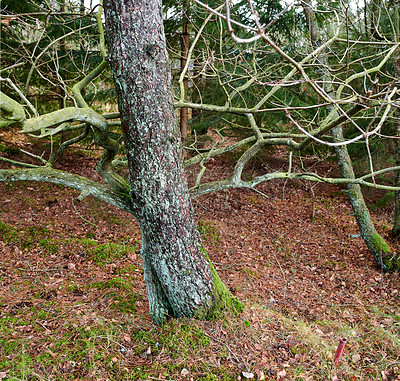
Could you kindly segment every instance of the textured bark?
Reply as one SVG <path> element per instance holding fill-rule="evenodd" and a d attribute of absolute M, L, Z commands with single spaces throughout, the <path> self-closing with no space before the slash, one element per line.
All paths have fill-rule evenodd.
<path fill-rule="evenodd" d="M 129 165 L 131 195 L 141 227 L 143 264 L 151 317 L 156 324 L 162 323 L 168 316 L 175 317 L 206 316 L 222 300 L 227 300 L 229 295 L 225 287 L 220 287 L 218 282 L 202 252 L 183 167 L 179 131 L 173 107 L 170 66 L 168 59 L 162 19 L 161 0 L 105 0 L 104 5 L 109 51 L 109 59 L 113 73 Z"/>
<path fill-rule="evenodd" d="M 23 107 L 17 102 L 0 91 L 0 127 L 4 127 L 11 124 L 25 120 L 25 113 Z"/>
<path fill-rule="evenodd" d="M 400 191 L 395 191 L 395 205 L 394 218 L 394 222 L 392 230 L 392 235 L 394 239 L 400 240 Z M 397 166 L 400 166 L 400 143 L 399 139 L 394 139 L 394 154 Z M 395 113 L 394 126 L 395 124 L 395 132 L 398 137 L 400 137 L 400 112 L 397 110 Z M 397 78 L 400 78 L 400 49 L 399 54 L 396 64 L 397 69 L 396 70 L 397 74 Z M 393 184 L 396 186 L 400 186 L 400 171 L 396 171 L 395 183 Z"/>
<path fill-rule="evenodd" d="M 189 9 L 189 5 L 186 5 L 186 17 L 184 21 L 182 34 L 181 39 L 181 72 L 185 68 L 187 61 L 188 54 L 189 48 L 190 37 L 189 28 L 189 21 L 188 17 Z M 182 107 L 180 110 L 180 130 L 182 139 L 186 140 L 188 133 L 188 129 L 189 111 L 188 107 Z M 187 101 L 188 99 L 188 79 L 186 76 L 183 80 L 184 92 L 185 92 L 184 96 L 184 100 Z"/>

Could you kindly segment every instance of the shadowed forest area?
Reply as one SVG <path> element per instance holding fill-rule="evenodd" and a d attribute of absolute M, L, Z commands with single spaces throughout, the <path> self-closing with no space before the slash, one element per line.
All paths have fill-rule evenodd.
<path fill-rule="evenodd" d="M 400 7 L 398 1 L 291 1 L 107 0 L 103 3 L 68 0 L 3 0 L 1 5 L 0 136 L 0 380 L 151 380 L 178 381 L 285 380 L 374 381 L 400 380 L 400 111 Z"/>

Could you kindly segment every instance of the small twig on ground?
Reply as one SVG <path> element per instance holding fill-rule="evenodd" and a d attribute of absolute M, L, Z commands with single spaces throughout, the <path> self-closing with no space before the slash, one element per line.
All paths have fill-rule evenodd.
<path fill-rule="evenodd" d="M 19 268 L 15 268 L 15 270 L 18 270 L 28 272 L 48 272 L 57 271 L 61 271 L 63 270 L 59 268 L 49 269 L 29 269 Z"/>
<path fill-rule="evenodd" d="M 72 205 L 75 211 L 80 218 L 87 223 L 88 223 L 97 228 L 97 225 L 84 218 L 79 212 L 76 208 L 73 200 L 73 196 L 71 199 L 72 203 Z"/>
<path fill-rule="evenodd" d="M 310 180 L 308 183 L 309 183 L 310 190 L 312 194 L 312 216 L 311 220 L 313 224 L 315 220 L 315 194 L 313 189 L 314 187 L 310 184 Z"/>
<path fill-rule="evenodd" d="M 251 188 L 253 191 L 259 194 L 267 199 L 269 199 L 269 197 L 267 195 L 260 191 L 254 188 Z"/>
<path fill-rule="evenodd" d="M 200 207 L 206 211 L 208 211 L 208 209 L 200 203 L 197 199 L 193 199 L 193 201 L 195 201 Z"/>
<path fill-rule="evenodd" d="M 118 342 L 113 340 L 108 337 L 104 336 L 96 336 L 96 338 L 103 339 L 105 339 L 121 347 L 122 348 L 126 349 L 127 348 L 123 345 L 119 343 Z"/>
<path fill-rule="evenodd" d="M 239 364 L 240 362 L 240 361 L 233 351 L 231 350 L 229 346 L 222 341 L 214 337 L 203 331 L 204 335 L 205 335 L 215 341 L 225 346 L 230 353 L 235 359 Z"/>
<path fill-rule="evenodd" d="M 282 268 L 278 258 L 277 257 L 274 251 L 273 252 L 274 256 L 277 263 L 279 267 L 283 277 L 284 285 L 284 295 L 283 297 L 285 300 L 286 296 L 286 291 L 288 282 L 286 278 L 285 274 Z"/>

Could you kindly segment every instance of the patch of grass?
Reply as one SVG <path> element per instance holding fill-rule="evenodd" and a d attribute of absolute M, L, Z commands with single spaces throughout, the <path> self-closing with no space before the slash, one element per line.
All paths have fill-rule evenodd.
<path fill-rule="evenodd" d="M 3 242 L 7 244 L 11 243 L 18 242 L 19 236 L 16 229 L 8 225 L 1 221 L 0 222 L 0 237 Z"/>
<path fill-rule="evenodd" d="M 131 284 L 126 280 L 122 278 L 118 277 L 117 277 L 108 281 L 102 282 L 95 282 L 88 286 L 89 290 L 92 288 L 105 289 L 110 289 L 114 288 L 119 289 L 130 290 L 133 288 Z"/>
<path fill-rule="evenodd" d="M 143 268 L 139 266 L 131 264 L 119 269 L 119 274 L 122 275 L 138 273 L 143 273 Z"/>
<path fill-rule="evenodd" d="M 336 373 L 344 380 L 383 379 L 396 380 L 400 374 L 398 364 L 400 349 L 400 317 L 398 305 L 389 308 L 376 306 L 367 308 L 336 306 L 342 318 L 311 321 L 291 313 L 284 314 L 258 304 L 248 305 L 242 315 L 230 315 L 219 321 L 205 322 L 186 319 L 170 320 L 160 327 L 155 327 L 136 313 L 135 304 L 142 296 L 133 293 L 125 280 L 118 277 L 106 282 L 97 282 L 98 286 L 106 290 L 121 289 L 128 295 L 114 297 L 111 314 L 92 310 L 90 305 L 81 303 L 57 308 L 55 302 L 44 302 L 37 306 L 21 307 L 1 316 L 0 325 L 0 371 L 6 371 L 6 380 L 66 380 L 91 379 L 128 380 L 170 379 L 183 380 L 181 374 L 183 367 L 189 371 L 188 379 L 208 381 L 219 380 L 236 381 L 242 370 L 255 373 L 255 379 L 259 379 L 261 369 L 267 380 L 276 380 L 280 371 L 285 370 L 286 380 L 331 380 L 335 373 L 331 366 L 339 339 L 344 336 L 348 339 Z M 349 324 L 343 316 L 354 315 L 358 310 L 357 321 Z M 75 287 L 72 283 L 70 291 L 74 292 Z"/>
<path fill-rule="evenodd" d="M 217 227 L 212 224 L 212 223 L 207 221 L 199 220 L 197 226 L 200 233 L 204 241 L 205 241 L 212 244 L 217 244 L 221 239 L 219 232 Z"/>
<path fill-rule="evenodd" d="M 163 344 L 169 350 L 174 351 L 177 349 L 186 353 L 191 349 L 192 350 L 209 347 L 210 343 L 210 338 L 204 334 L 200 327 L 190 320 L 183 319 L 181 320 L 172 321 L 163 327 L 164 336 Z"/>
<path fill-rule="evenodd" d="M 73 240 L 78 244 L 84 247 L 87 253 L 87 259 L 91 260 L 95 263 L 100 267 L 104 267 L 105 263 L 113 263 L 122 258 L 132 253 L 136 250 L 136 246 L 130 246 L 122 245 L 114 243 L 108 243 L 98 244 L 98 242 L 90 238 L 85 238 L 83 239 Z"/>
<path fill-rule="evenodd" d="M 0 221 L 0 238 L 4 243 L 9 244 L 18 244 L 21 250 L 29 249 L 36 245 L 39 241 L 43 243 L 47 240 L 50 235 L 50 232 L 47 228 L 38 226 L 27 226 L 24 230 L 20 230 L 11 226 Z M 50 249 L 54 251 L 54 246 Z M 50 248 L 50 246 L 47 247 Z"/>
<path fill-rule="evenodd" d="M 128 313 L 132 314 L 136 312 L 136 302 L 142 299 L 142 296 L 137 294 L 130 294 L 124 297 L 121 296 L 117 296 L 114 298 L 118 301 L 112 305 L 117 310 L 122 313 Z"/>
<path fill-rule="evenodd" d="M 95 238 L 95 233 L 88 231 L 85 235 L 87 239 L 91 239 Z"/>
<path fill-rule="evenodd" d="M 15 155 L 19 153 L 20 153 L 20 149 L 11 147 L 8 147 L 0 143 L 0 152 L 2 152 L 11 155 Z"/>
<path fill-rule="evenodd" d="M 105 263 L 115 263 L 117 260 L 127 256 L 129 254 L 134 252 L 136 248 L 131 246 L 119 245 L 120 244 L 110 243 L 99 244 L 95 241 L 90 239 L 83 239 L 79 240 L 80 244 L 86 247 L 88 260 L 91 260 L 95 263 L 100 267 L 104 267 Z"/>
<path fill-rule="evenodd" d="M 41 240 L 39 241 L 39 245 L 44 252 L 49 255 L 56 254 L 58 251 L 58 247 L 54 242 L 53 240 L 49 239 L 44 239 L 46 240 Z"/>

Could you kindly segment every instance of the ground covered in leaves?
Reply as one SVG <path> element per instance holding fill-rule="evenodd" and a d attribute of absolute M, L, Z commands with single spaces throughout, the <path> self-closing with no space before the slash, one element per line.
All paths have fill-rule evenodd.
<path fill-rule="evenodd" d="M 384 274 L 377 268 L 361 238 L 345 193 L 338 187 L 297 182 L 270 181 L 257 188 L 262 194 L 246 190 L 232 190 L 201 197 L 194 201 L 200 231 L 206 248 L 222 279 L 234 295 L 245 304 L 245 311 L 238 315 L 228 314 L 215 321 L 174 320 L 160 327 L 153 326 L 149 316 L 140 255 L 140 233 L 138 223 L 128 214 L 92 198 L 77 201 L 77 191 L 47 184 L 27 182 L 0 184 L 0 379 L 13 380 L 304 380 L 400 380 L 400 279 L 398 273 Z M 74 149 L 58 163 L 59 167 L 96 179 L 97 175 L 93 169 L 97 153 Z M 372 212 L 380 233 L 387 238 L 391 230 L 392 210 L 388 206 Z M 276 152 L 254 164 L 248 171 L 279 170 L 286 162 Z M 227 156 L 207 164 L 211 178 L 225 177 L 235 158 Z M 337 368 L 331 366 L 340 337 L 346 337 L 348 341 Z M 336 169 L 316 162 L 322 175 Z M 371 193 L 374 202 L 383 195 Z M 188 172 L 189 183 L 194 181 L 194 174 Z"/>

